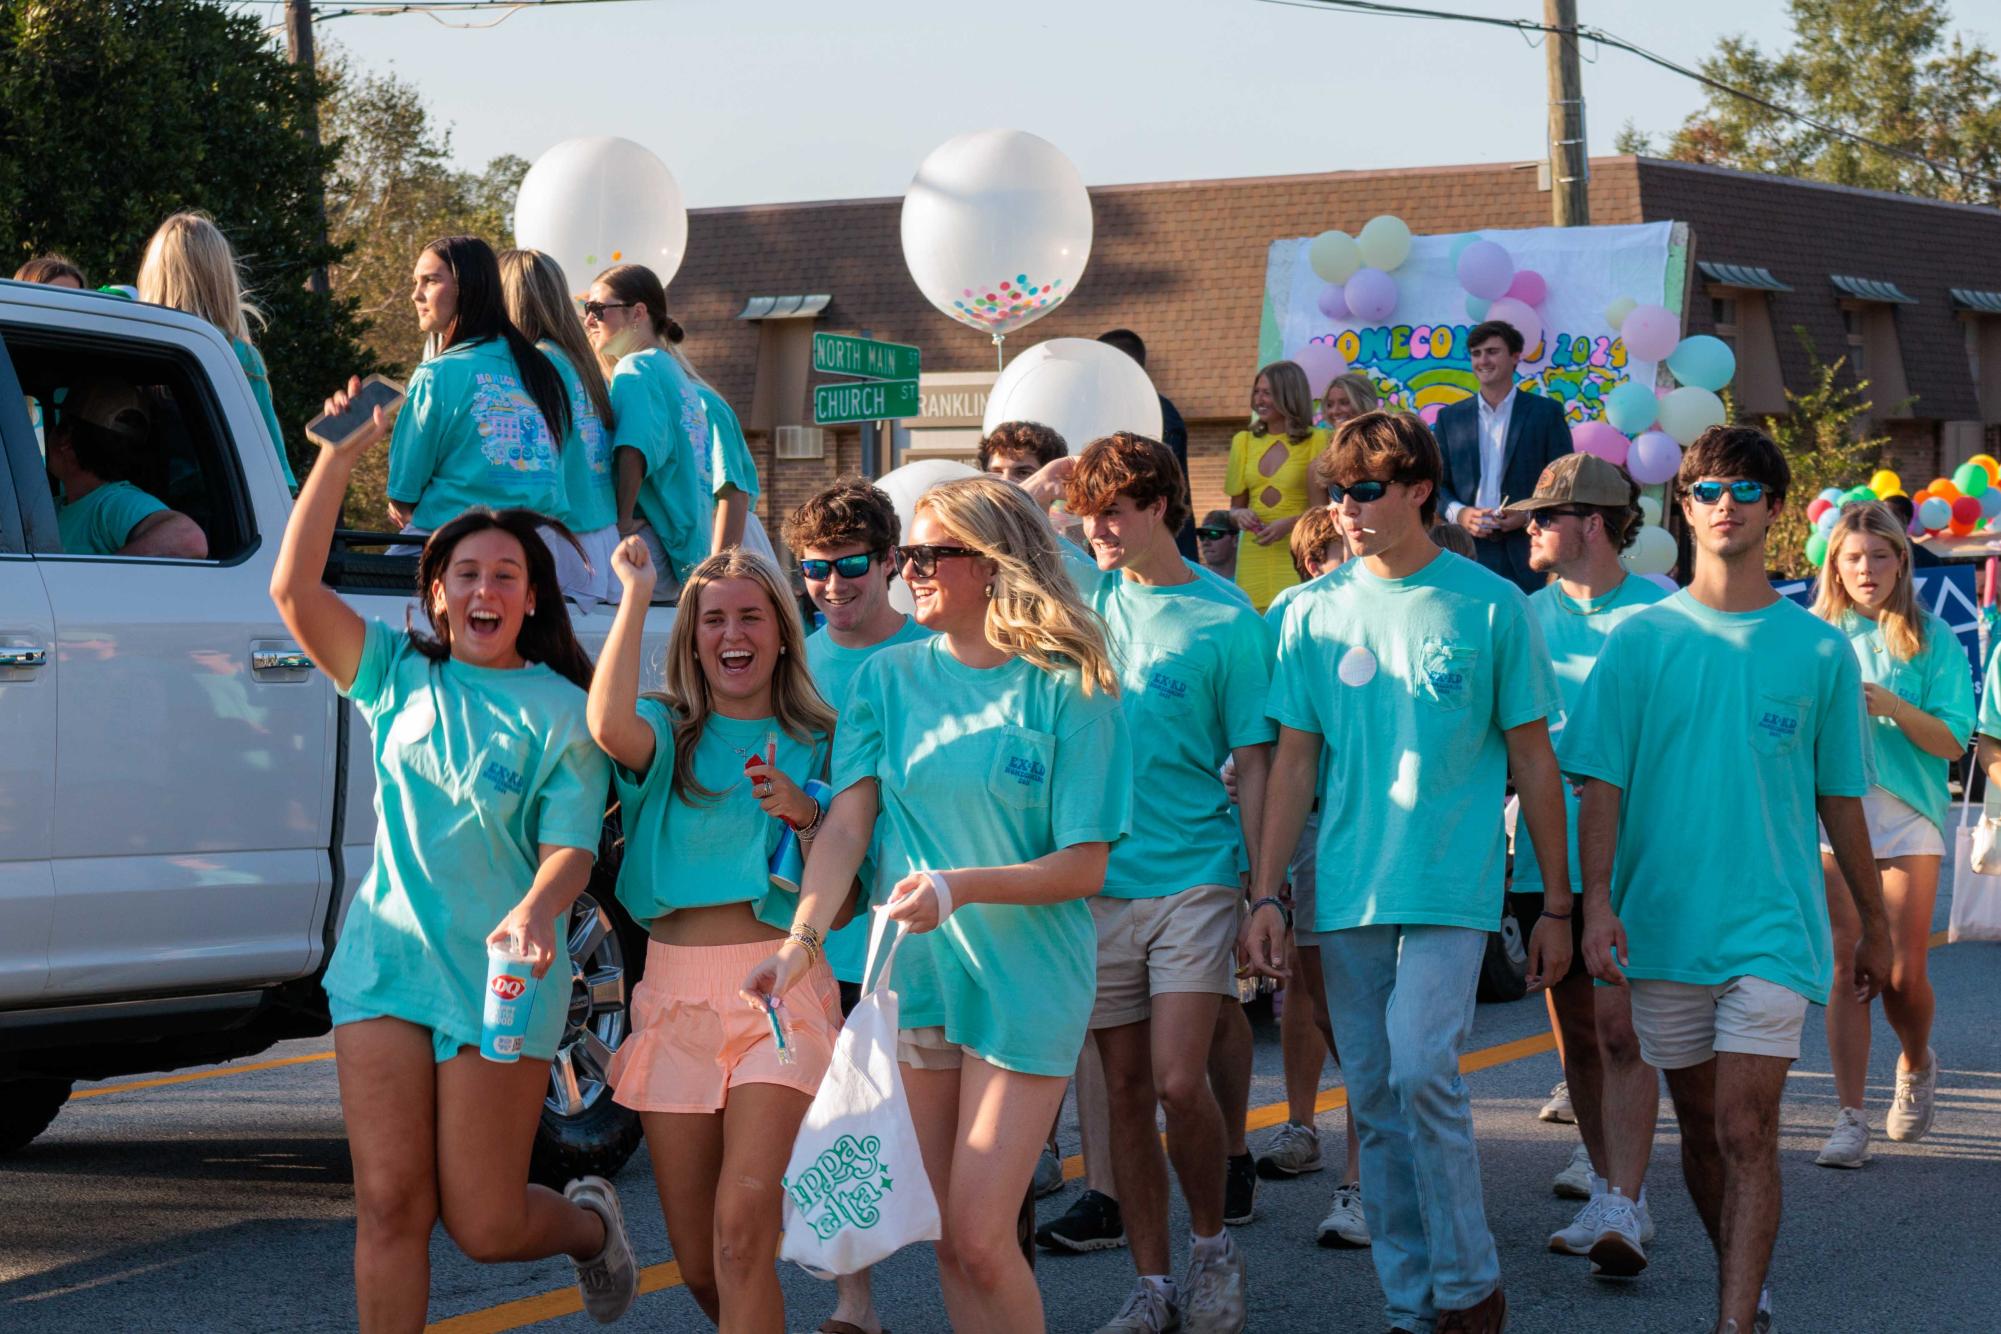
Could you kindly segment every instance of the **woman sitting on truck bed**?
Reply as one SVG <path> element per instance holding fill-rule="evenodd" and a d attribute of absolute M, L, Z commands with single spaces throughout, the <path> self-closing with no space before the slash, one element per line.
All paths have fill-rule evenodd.
<path fill-rule="evenodd" d="M 572 1181 L 562 1194 L 529 1183 L 530 1154 L 570 996 L 568 974 L 545 977 L 557 955 L 557 926 L 587 882 L 598 845 L 611 767 L 586 726 L 591 663 L 573 633 L 537 513 L 472 508 L 445 522 L 424 546 L 417 587 L 430 633 L 363 619 L 320 581 L 344 494 L 359 456 L 389 432 L 382 409 L 339 449 L 324 448 L 298 498 L 273 574 L 271 594 L 290 632 L 371 725 L 380 816 L 372 866 L 351 907 L 324 981 L 333 1022 L 338 1076 L 354 1165 L 357 1211 L 355 1278 L 361 1330 L 417 1329 L 428 1307 L 429 1239 L 435 1221 L 476 1261 L 520 1261 L 566 1253 L 576 1264 L 585 1307 L 600 1322 L 618 1318 L 637 1295 L 637 1274 L 613 1186 L 594 1176 Z M 518 999 L 530 1011 L 517 1057 L 481 1055 L 489 946 L 511 940 L 532 962 L 533 990 Z M 345 411 L 348 394 L 337 394 L 326 410 Z"/>

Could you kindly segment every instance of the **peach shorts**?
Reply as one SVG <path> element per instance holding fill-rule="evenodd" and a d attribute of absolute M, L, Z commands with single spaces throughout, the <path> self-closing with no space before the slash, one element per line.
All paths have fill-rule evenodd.
<path fill-rule="evenodd" d="M 738 994 L 743 978 L 775 949 L 777 941 L 701 947 L 673 946 L 650 940 L 644 976 L 632 993 L 630 1007 L 633 1031 L 615 1053 L 609 1071 L 616 1103 L 642 1112 L 713 1113 L 725 1107 L 730 1087 L 751 1083 L 776 1084 L 814 1095 L 829 1065 L 841 1017 L 837 984 L 822 959 L 792 988 L 778 1010 L 794 1060 L 781 1063 L 769 1016 Z"/>

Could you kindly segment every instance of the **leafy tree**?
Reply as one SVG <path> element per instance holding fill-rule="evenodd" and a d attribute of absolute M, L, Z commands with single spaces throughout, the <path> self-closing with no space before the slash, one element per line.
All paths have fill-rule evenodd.
<path fill-rule="evenodd" d="M 1689 117 L 1666 143 L 1670 158 L 1963 202 L 2001 204 L 2001 191 L 1992 182 L 2001 176 L 2001 64 L 1986 46 L 1948 31 L 1950 16 L 1945 0 L 1788 0 L 1796 40 L 1790 48 L 1770 56 L 1744 37 L 1725 37 L 1700 69 L 1711 79 L 1808 114 L 1819 121 L 1900 151 L 1890 152 L 1862 145 L 1728 93 L 1709 90 L 1705 109 Z M 1943 164 L 1930 167 L 1905 153 Z"/>
<path fill-rule="evenodd" d="M 304 133 L 314 84 L 267 41 L 256 16 L 197 0 L 15 0 L 0 6 L 0 234 L 6 273 L 34 253 L 57 249 L 80 261 L 93 282 L 132 281 L 147 238 L 166 215 L 188 207 L 210 212 L 238 250 L 255 300 L 270 318 L 257 337 L 269 365 L 277 410 L 295 465 L 311 454 L 299 425 L 316 412 L 322 396 L 348 372 L 372 369 L 353 302 L 308 292 L 303 285 L 313 268 L 339 260 L 339 247 L 320 244 L 313 233 L 312 203 L 335 152 Z"/>
<path fill-rule="evenodd" d="M 1785 454 L 1792 474 L 1787 502 L 1774 525 L 1767 550 L 1771 567 L 1794 577 L 1809 577 L 1815 572 L 1805 556 L 1805 541 L 1812 526 L 1805 518 L 1805 507 L 1825 488 L 1861 485 L 1879 465 L 1890 439 L 1887 435 L 1861 435 L 1860 422 L 1872 409 L 1867 380 L 1844 381 L 1841 376 L 1846 357 L 1824 363 L 1803 326 L 1794 330 L 1809 359 L 1808 389 L 1800 393 L 1786 388 L 1787 415 L 1766 417 L 1761 425 Z"/>

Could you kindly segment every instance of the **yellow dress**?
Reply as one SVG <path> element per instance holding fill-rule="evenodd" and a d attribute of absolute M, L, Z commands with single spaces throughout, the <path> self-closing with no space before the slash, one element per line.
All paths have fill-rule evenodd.
<path fill-rule="evenodd" d="M 1237 433 L 1231 443 L 1225 486 L 1227 495 L 1248 494 L 1248 507 L 1266 524 L 1301 515 L 1309 505 L 1308 465 L 1329 446 L 1328 431 L 1316 428 L 1304 441 L 1295 442 L 1279 434 L 1255 435 L 1248 430 Z M 1237 545 L 1236 579 L 1261 615 L 1280 590 L 1298 582 L 1288 542 L 1283 539 L 1261 546 L 1248 531 L 1240 533 Z M 1274 444 L 1283 445 L 1287 453 L 1274 474 L 1261 471 L 1262 461 Z M 1270 491 L 1276 493 L 1276 503 L 1268 503 Z"/>

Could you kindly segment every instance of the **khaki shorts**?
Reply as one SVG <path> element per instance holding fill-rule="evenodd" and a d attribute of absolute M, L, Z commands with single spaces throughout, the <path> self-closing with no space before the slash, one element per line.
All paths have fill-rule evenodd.
<path fill-rule="evenodd" d="M 919 1070 L 954 1070 L 962 1067 L 965 1048 L 950 1041 L 942 1024 L 922 1027 L 898 1029 L 897 1058 L 900 1063 Z"/>
<path fill-rule="evenodd" d="M 1720 1052 L 1798 1059 L 1808 998 L 1776 983 L 1746 975 L 1715 986 L 1654 979 L 1629 979 L 1631 1014 L 1644 1062 L 1658 1069 L 1683 1069 L 1701 1064 Z"/>
<path fill-rule="evenodd" d="M 1209 993 L 1237 997 L 1235 946 L 1245 902 L 1238 886 L 1202 885 L 1158 898 L 1130 899 L 1095 897 L 1089 900 L 1098 935 L 1097 953 L 1098 993 L 1088 1027 L 1095 1029 L 1117 1027 L 1145 1020 L 1150 1014 L 1152 996 L 1173 993 Z"/>

